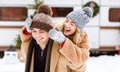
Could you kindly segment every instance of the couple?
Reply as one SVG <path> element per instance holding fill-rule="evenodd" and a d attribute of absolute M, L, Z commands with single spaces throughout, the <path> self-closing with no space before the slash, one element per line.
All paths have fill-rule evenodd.
<path fill-rule="evenodd" d="M 31 24 L 29 25 L 24 26 L 21 30 L 20 36 L 21 36 L 22 43 L 21 47 L 25 55 L 26 61 L 25 72 L 84 72 L 86 71 L 85 64 L 85 63 L 89 57 L 89 46 L 88 37 L 87 33 L 83 30 L 82 30 L 83 28 L 89 21 L 92 16 L 93 13 L 91 8 L 87 7 L 86 7 L 82 9 L 70 12 L 66 17 L 65 21 L 58 27 L 54 27 L 52 22 L 50 18 L 52 15 L 52 11 L 50 7 L 47 5 L 43 4 L 38 7 L 38 8 L 35 15 L 32 20 Z"/>

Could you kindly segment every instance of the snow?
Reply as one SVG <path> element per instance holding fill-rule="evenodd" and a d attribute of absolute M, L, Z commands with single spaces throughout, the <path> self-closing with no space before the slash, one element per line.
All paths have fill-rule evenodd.
<path fill-rule="evenodd" d="M 86 64 L 87 68 L 87 72 L 120 72 L 120 66 L 119 68 L 120 64 L 120 55 L 111 56 L 105 55 L 97 57 L 90 57 Z"/>
<path fill-rule="evenodd" d="M 14 64 L 10 63 L 1 63 L 3 62 L 1 58 L 0 60 L 0 72 L 24 72 L 25 67 L 25 63 L 20 63 L 22 62 L 16 63 L 12 63 Z"/>
<path fill-rule="evenodd" d="M 90 57 L 86 63 L 87 72 L 120 72 L 120 67 L 119 69 L 120 63 L 120 55 L 111 56 L 105 55 L 101 55 L 103 56 L 94 57 Z M 13 63 L 5 64 L 7 63 L 2 63 L 3 59 L 0 59 L 0 72 L 24 72 L 25 67 L 25 63 L 20 62 L 12 64 Z"/>

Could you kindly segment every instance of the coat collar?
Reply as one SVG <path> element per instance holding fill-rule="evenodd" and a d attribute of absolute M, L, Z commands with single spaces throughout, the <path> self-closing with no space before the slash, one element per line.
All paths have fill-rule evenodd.
<path fill-rule="evenodd" d="M 59 43 L 54 41 L 54 43 L 52 49 L 51 57 L 50 68 L 50 72 L 55 72 L 55 70 L 59 57 L 59 51 L 58 53 L 59 47 L 60 49 Z"/>

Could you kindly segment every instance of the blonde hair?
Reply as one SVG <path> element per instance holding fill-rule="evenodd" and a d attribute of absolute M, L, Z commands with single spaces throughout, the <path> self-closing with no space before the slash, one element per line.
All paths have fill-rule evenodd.
<path fill-rule="evenodd" d="M 73 43 L 76 43 L 74 44 L 78 45 L 82 36 L 83 31 L 81 31 L 77 26 L 77 28 L 74 35 L 73 35 L 72 39 Z M 61 31 L 63 32 L 64 26 L 64 22 L 58 26 Z"/>

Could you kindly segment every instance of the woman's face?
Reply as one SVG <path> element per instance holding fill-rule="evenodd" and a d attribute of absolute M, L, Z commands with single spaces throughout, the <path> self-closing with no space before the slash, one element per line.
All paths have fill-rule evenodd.
<path fill-rule="evenodd" d="M 37 44 L 40 44 L 38 45 L 42 44 L 46 44 L 48 41 L 49 40 L 48 33 L 47 31 L 38 29 L 39 28 L 33 28 L 32 31 L 32 35 L 35 40 L 36 40 Z"/>
<path fill-rule="evenodd" d="M 69 36 L 75 33 L 75 32 L 77 28 L 75 24 L 70 18 L 66 18 L 65 22 L 64 23 L 64 32 L 63 30 L 64 35 Z"/>

